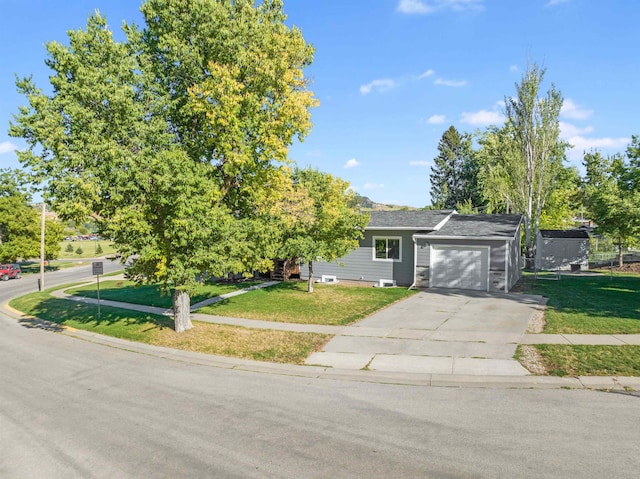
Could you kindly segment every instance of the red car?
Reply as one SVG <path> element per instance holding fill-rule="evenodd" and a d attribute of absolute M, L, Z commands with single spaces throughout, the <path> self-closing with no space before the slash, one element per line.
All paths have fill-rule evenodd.
<path fill-rule="evenodd" d="M 17 264 L 0 264 L 0 280 L 5 281 L 9 279 L 21 279 L 21 267 Z"/>

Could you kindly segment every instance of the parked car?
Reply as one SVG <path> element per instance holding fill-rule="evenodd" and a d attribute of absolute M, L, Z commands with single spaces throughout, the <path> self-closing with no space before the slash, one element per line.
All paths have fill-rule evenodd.
<path fill-rule="evenodd" d="M 17 264 L 0 264 L 0 280 L 5 281 L 9 279 L 21 279 L 21 267 Z"/>

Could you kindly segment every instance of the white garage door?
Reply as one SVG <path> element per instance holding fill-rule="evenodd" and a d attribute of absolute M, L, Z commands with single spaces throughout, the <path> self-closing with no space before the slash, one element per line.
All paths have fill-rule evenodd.
<path fill-rule="evenodd" d="M 454 247 L 432 246 L 430 266 L 431 274 L 430 287 L 453 288 L 487 291 L 488 279 L 488 247 Z"/>

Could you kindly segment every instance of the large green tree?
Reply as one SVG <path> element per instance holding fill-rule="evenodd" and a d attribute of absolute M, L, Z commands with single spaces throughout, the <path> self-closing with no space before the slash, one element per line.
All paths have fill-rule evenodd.
<path fill-rule="evenodd" d="M 544 96 L 540 96 L 546 70 L 534 64 L 529 65 L 520 82 L 516 86 L 516 96 L 505 98 L 506 121 L 503 127 L 491 127 L 479 142 L 484 150 L 481 154 L 484 171 L 482 177 L 484 194 L 489 204 L 495 207 L 503 204 L 507 211 L 524 213 L 525 252 L 527 264 L 531 268 L 535 254 L 535 239 L 540 223 L 540 219 L 549 196 L 557 186 L 558 179 L 564 168 L 565 151 L 568 145 L 559 138 L 559 116 L 563 101 L 563 97 L 553 84 Z"/>
<path fill-rule="evenodd" d="M 293 173 L 293 188 L 295 201 L 289 202 L 291 214 L 287 215 L 291 222 L 283 233 L 281 256 L 300 258 L 309 265 L 308 292 L 313 293 L 313 265 L 315 261 L 334 262 L 358 247 L 369 219 L 368 215 L 362 214 L 354 204 L 354 193 L 349 187 L 349 182 L 312 168 L 295 169 Z"/>
<path fill-rule="evenodd" d="M 431 168 L 430 180 L 431 188 L 431 204 L 439 208 L 453 209 L 458 205 L 469 203 L 473 206 L 479 206 L 480 202 L 477 179 L 478 171 L 472 146 L 472 136 L 467 133 L 460 134 L 453 125 L 443 133 L 438 145 L 438 155 L 434 160 L 434 164 Z"/>
<path fill-rule="evenodd" d="M 638 183 L 629 180 L 638 174 L 637 167 L 633 161 L 628 161 L 621 155 L 615 155 L 611 157 L 603 157 L 599 151 L 585 153 L 583 162 L 586 172 L 584 182 L 584 195 L 586 205 L 596 225 L 598 232 L 612 238 L 618 249 L 618 262 L 621 267 L 623 263 L 623 248 L 637 243 L 640 236 L 640 190 Z M 627 159 L 633 160 L 633 143 L 626 152 L 631 156 Z"/>
<path fill-rule="evenodd" d="M 25 138 L 30 148 L 19 155 L 23 163 L 48 180 L 50 196 L 64 218 L 82 218 L 95 213 L 103 234 L 114 239 L 115 247 L 125 256 L 136 253 L 138 258 L 129 270 L 135 280 L 159 282 L 175 289 L 173 298 L 175 329 L 179 332 L 192 327 L 189 317 L 190 296 L 198 281 L 207 276 L 269 268 L 277 249 L 277 233 L 270 218 L 288 180 L 287 151 L 295 136 L 303 138 L 311 128 L 309 109 L 316 104 L 302 71 L 312 61 L 313 51 L 298 29 L 285 26 L 282 0 L 265 0 L 256 4 L 251 0 L 147 0 L 141 7 L 146 26 L 124 25 L 125 41 L 117 42 L 99 13 L 89 19 L 86 29 L 69 32 L 69 44 L 49 43 L 47 47 L 53 94 L 46 95 L 28 78 L 18 81 L 18 88 L 30 101 L 17 115 L 10 134 Z"/>

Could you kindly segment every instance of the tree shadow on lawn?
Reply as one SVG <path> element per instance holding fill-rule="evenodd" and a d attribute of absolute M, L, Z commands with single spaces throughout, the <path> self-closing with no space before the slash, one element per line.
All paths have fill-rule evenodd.
<path fill-rule="evenodd" d="M 56 298 L 49 298 L 40 302 L 29 311 L 30 316 L 36 316 L 37 320 L 25 318 L 20 321 L 25 327 L 40 327 L 54 331 L 60 331 L 64 328 L 56 325 L 64 325 L 83 329 L 96 331 L 108 329 L 118 329 L 124 331 L 131 328 L 132 333 L 144 333 L 156 329 L 173 329 L 174 323 L 171 318 L 152 314 L 106 306 L 101 306 L 99 320 L 97 305 L 88 304 Z M 39 319 L 51 323 L 46 328 Z"/>

